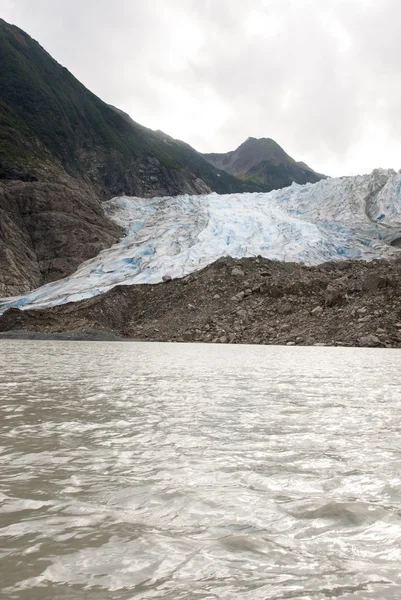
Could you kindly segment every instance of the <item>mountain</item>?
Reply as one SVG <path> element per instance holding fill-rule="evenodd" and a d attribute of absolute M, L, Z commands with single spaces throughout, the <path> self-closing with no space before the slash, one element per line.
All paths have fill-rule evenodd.
<path fill-rule="evenodd" d="M 117 240 L 121 232 L 103 213 L 100 201 L 122 194 L 144 197 L 167 195 L 208 193 L 213 190 L 221 193 L 265 190 L 266 186 L 256 182 L 245 182 L 215 168 L 191 147 L 160 132 L 155 132 L 140 125 L 123 112 L 106 104 L 87 89 L 65 68 L 58 64 L 41 46 L 22 30 L 0 19 L 0 296 L 13 294 L 68 275 L 82 262 Z"/>
<path fill-rule="evenodd" d="M 275 189 L 289 186 L 294 182 L 301 184 L 314 183 L 326 177 L 316 172 L 303 162 L 297 162 L 291 157 L 273 140 L 269 138 L 262 138 L 258 139 L 250 137 L 235 150 L 224 154 L 203 154 L 204 158 L 217 168 L 246 181 L 268 186 L 269 191 Z"/>
<path fill-rule="evenodd" d="M 186 191 L 203 191 L 207 188 L 223 193 L 234 191 L 251 191 L 262 186 L 248 186 L 216 170 L 192 148 L 159 132 L 155 132 L 138 124 L 122 111 L 106 104 L 83 86 L 68 70 L 61 66 L 36 42 L 21 30 L 0 20 L 0 61 L 1 119 L 0 178 L 5 179 L 33 179 L 44 160 L 49 160 L 65 170 L 70 176 L 79 177 L 93 185 L 107 197 L 125 192 L 134 195 L 162 194 Z"/>

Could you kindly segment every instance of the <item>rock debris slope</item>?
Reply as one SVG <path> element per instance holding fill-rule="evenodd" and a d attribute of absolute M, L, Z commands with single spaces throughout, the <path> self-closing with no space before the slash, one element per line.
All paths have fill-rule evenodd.
<path fill-rule="evenodd" d="M 401 175 L 391 170 L 377 170 L 369 175 L 323 180 L 315 184 L 297 185 L 267 193 L 168 197 L 148 199 L 122 197 L 114 199 L 104 204 L 107 216 L 125 231 L 125 237 L 119 242 L 86 262 L 70 277 L 48 284 L 24 295 L 3 300 L 0 305 L 2 312 L 10 307 L 39 308 L 54 306 L 99 295 L 120 284 L 158 283 L 164 279 L 182 277 L 200 269 L 225 256 L 237 258 L 261 256 L 270 260 L 315 265 L 329 261 L 386 259 L 398 257 L 401 237 Z"/>
<path fill-rule="evenodd" d="M 117 286 L 108 292 L 89 299 L 41 310 L 27 310 L 9 309 L 0 319 L 0 337 L 28 338 L 42 336 L 57 340 L 64 331 L 66 339 L 111 339 L 115 336 L 139 340 L 190 342 L 304 345 L 318 344 L 401 348 L 401 278 L 400 261 L 339 261 L 308 267 L 299 264 L 274 262 L 261 258 L 249 258 L 235 259 L 225 256 L 202 270 L 186 277 L 154 285 Z"/>

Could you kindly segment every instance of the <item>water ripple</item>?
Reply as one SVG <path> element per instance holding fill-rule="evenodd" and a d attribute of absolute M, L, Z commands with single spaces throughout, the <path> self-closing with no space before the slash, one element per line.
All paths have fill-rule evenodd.
<path fill-rule="evenodd" d="M 399 351 L 387 350 L 185 345 L 7 341 L 1 343 L 0 396 L 0 446 L 1 594 L 11 600 L 105 600 L 154 599 L 189 600 L 345 599 L 398 599 L 400 595 L 401 529 L 401 451 Z"/>

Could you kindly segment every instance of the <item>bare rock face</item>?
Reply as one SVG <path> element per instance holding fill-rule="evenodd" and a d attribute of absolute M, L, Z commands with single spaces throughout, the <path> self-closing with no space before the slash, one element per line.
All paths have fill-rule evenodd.
<path fill-rule="evenodd" d="M 116 242 L 121 235 L 119 228 L 103 214 L 100 197 L 109 198 L 111 194 L 84 180 L 73 178 L 64 172 L 52 170 L 47 177 L 42 170 L 34 181 L 0 180 L 0 297 L 13 296 L 51 281 L 65 277 L 75 271 L 80 264 Z M 192 173 L 169 172 L 157 164 L 147 161 L 137 173 L 126 193 L 144 196 L 164 195 L 182 193 L 197 194 L 210 192 L 210 188 L 200 179 L 195 178 Z"/>
<path fill-rule="evenodd" d="M 93 190 L 83 182 L 64 175 L 53 181 L 12 181 L 0 184 L 0 296 L 11 296 L 39 286 L 47 282 L 64 277 L 74 271 L 81 263 L 115 242 L 120 235 L 118 227 L 104 216 L 99 200 Z"/>
<path fill-rule="evenodd" d="M 188 169 L 184 168 L 180 170 L 166 168 L 156 157 L 139 158 L 132 162 L 130 168 L 125 173 L 123 165 L 114 165 L 114 169 L 109 166 L 107 176 L 107 182 L 109 186 L 106 192 L 108 196 L 116 196 L 125 194 L 140 197 L 173 196 L 183 194 L 195 195 L 200 194 L 209 194 L 213 189 L 204 182 L 201 178 L 197 177 Z"/>
<path fill-rule="evenodd" d="M 26 178 L 0 180 L 0 297 L 12 296 L 68 275 L 75 271 L 80 264 L 116 242 L 121 234 L 117 226 L 104 215 L 101 204 L 101 199 L 124 193 L 146 197 L 185 193 L 192 194 L 207 193 L 211 191 L 204 181 L 187 170 L 167 170 L 156 160 L 147 159 L 136 163 L 136 168 L 124 178 L 120 175 L 124 165 L 110 167 L 107 176 L 110 187 L 107 191 L 95 179 L 91 181 L 70 176 L 63 170 L 52 167 L 47 174 L 43 166 L 29 182 Z"/>
<path fill-rule="evenodd" d="M 92 181 L 73 177 L 52 165 L 47 173 L 44 166 L 36 170 L 37 176 L 27 178 L 0 180 L 0 297 L 13 296 L 51 281 L 65 277 L 75 271 L 80 264 L 116 242 L 121 234 L 119 228 L 103 214 L 101 199 L 125 193 L 144 197 L 170 195 L 181 193 L 195 194 L 206 193 L 211 191 L 204 181 L 185 169 L 169 171 L 154 158 L 135 162 L 135 168 L 122 177 L 123 165 L 111 167 L 107 174 L 109 189 L 105 190 L 94 177 Z"/>

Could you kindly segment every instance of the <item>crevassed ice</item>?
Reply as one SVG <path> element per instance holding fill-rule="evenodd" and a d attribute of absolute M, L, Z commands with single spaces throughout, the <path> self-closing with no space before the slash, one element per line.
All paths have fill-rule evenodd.
<path fill-rule="evenodd" d="M 119 284 L 157 283 L 161 281 L 163 276 L 180 277 L 206 266 L 222 256 L 247 257 L 260 255 L 272 260 L 299 262 L 312 265 L 331 260 L 391 258 L 401 251 L 391 245 L 397 238 L 401 238 L 401 175 L 391 170 L 379 169 L 368 175 L 323 180 L 315 184 L 297 185 L 268 193 L 252 193 L 221 195 L 185 196 L 147 199 L 132 197 L 114 198 L 104 204 L 106 214 L 123 228 L 125 235 L 121 241 L 82 264 L 73 275 L 20 296 L 0 301 L 0 311 L 14 305 L 23 308 L 47 307 L 87 298 L 104 292 Z"/>

